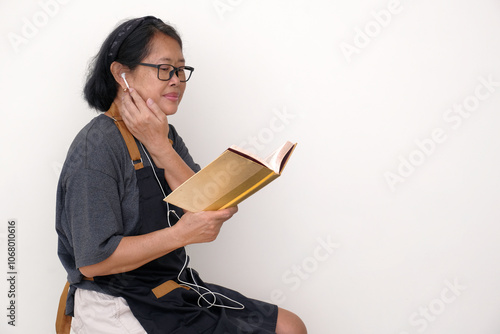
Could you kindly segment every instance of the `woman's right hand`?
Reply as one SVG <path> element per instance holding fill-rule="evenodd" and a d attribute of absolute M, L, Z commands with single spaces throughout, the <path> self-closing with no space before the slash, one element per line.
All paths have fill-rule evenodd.
<path fill-rule="evenodd" d="M 166 116 L 157 104 L 150 98 L 145 101 L 134 88 L 130 88 L 128 93 L 123 94 L 122 103 L 120 107 L 120 112 L 124 122 L 127 127 L 132 134 L 147 147 L 149 151 L 153 154 L 157 151 L 162 149 L 163 145 L 170 145 L 168 140 L 169 124 Z"/>
<path fill-rule="evenodd" d="M 194 213 L 190 212 L 186 212 L 181 218 L 172 228 L 177 230 L 178 237 L 182 239 L 182 244 L 189 245 L 189 244 L 210 242 L 215 240 L 219 234 L 222 224 L 232 217 L 238 210 L 237 206 L 216 211 L 205 211 Z"/>
<path fill-rule="evenodd" d="M 169 125 L 167 117 L 156 103 L 150 97 L 145 101 L 137 91 L 130 87 L 129 93 L 123 93 L 122 102 L 120 106 L 120 113 L 125 124 L 134 137 L 138 139 L 141 143 L 145 145 L 156 166 L 165 170 L 165 177 L 169 186 L 173 190 L 176 188 L 195 173 L 184 161 L 175 150 L 168 138 L 169 130 Z"/>

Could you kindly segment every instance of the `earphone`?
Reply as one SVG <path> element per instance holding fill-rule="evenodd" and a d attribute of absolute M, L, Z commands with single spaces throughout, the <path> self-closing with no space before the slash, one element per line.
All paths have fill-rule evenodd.
<path fill-rule="evenodd" d="M 128 89 L 130 89 L 130 87 L 125 77 L 127 75 L 123 72 L 121 75 L 121 76 L 123 79 Z"/>

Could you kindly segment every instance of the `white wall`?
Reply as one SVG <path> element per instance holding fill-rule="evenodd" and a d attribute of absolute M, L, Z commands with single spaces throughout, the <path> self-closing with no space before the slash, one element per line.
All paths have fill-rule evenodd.
<path fill-rule="evenodd" d="M 55 191 L 59 172 L 67 150 L 77 131 L 95 115 L 80 98 L 87 64 L 109 32 L 124 18 L 153 14 L 173 23 L 183 36 L 188 64 L 196 68 L 179 112 L 169 120 L 176 125 L 197 161 L 206 165 L 231 144 L 241 144 L 264 155 L 288 139 L 300 143 L 282 177 L 243 204 L 214 243 L 189 247 L 192 264 L 207 280 L 230 286 L 256 298 L 271 300 L 301 315 L 311 333 L 442 334 L 497 334 L 500 330 L 500 223 L 500 144 L 498 108 L 500 104 L 500 2 L 492 0 L 448 0 L 280 1 L 208 0 L 186 1 L 6 0 L 0 2 L 1 23 L 0 102 L 1 187 L 0 208 L 0 310 L 0 333 L 52 333 L 58 298 L 66 277 L 57 257 L 54 223 Z M 17 218 L 17 249 L 16 328 L 7 325 L 7 225 L 10 218 Z"/>

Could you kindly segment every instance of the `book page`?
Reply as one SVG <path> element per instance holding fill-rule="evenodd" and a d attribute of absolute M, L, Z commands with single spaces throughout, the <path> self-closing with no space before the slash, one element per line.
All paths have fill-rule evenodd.
<path fill-rule="evenodd" d="M 233 145 L 227 149 L 235 153 L 248 159 L 264 166 L 272 170 L 273 170 L 269 164 L 263 159 L 254 154 L 239 147 L 235 145 Z"/>
<path fill-rule="evenodd" d="M 279 174 L 281 172 L 283 165 L 282 163 L 284 158 L 285 158 L 290 151 L 295 145 L 291 142 L 287 141 L 280 147 L 275 151 L 268 156 L 265 160 L 266 164 L 270 166 L 273 171 Z"/>
<path fill-rule="evenodd" d="M 270 169 L 276 173 L 279 174 L 283 167 L 283 160 L 287 155 L 290 151 L 296 144 L 294 144 L 289 141 L 287 141 L 267 157 L 263 159 L 233 144 L 229 149 L 230 150 L 257 163 L 258 163 Z"/>

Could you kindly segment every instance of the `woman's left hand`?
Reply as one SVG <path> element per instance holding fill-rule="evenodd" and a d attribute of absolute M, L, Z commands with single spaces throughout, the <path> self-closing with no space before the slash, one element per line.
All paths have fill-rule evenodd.
<path fill-rule="evenodd" d="M 166 145 L 170 145 L 168 140 L 169 126 L 167 118 L 158 105 L 149 97 L 145 102 L 135 89 L 131 88 L 128 94 L 124 94 L 120 110 L 123 121 L 131 133 L 148 148 L 148 150 L 152 153 L 158 150 L 161 151 Z"/>

